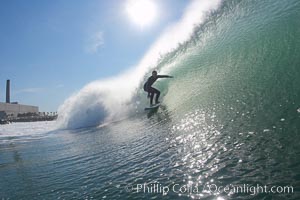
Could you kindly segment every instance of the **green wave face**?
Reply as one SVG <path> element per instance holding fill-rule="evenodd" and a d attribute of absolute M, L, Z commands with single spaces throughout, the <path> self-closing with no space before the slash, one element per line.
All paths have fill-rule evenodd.
<path fill-rule="evenodd" d="M 203 26 L 197 27 L 191 40 L 181 46 L 175 51 L 166 56 L 157 67 L 161 70 L 173 75 L 176 79 L 159 82 L 156 87 L 162 88 L 166 94 L 163 100 L 169 110 L 175 112 L 177 116 L 199 109 L 208 112 L 216 112 L 219 119 L 225 124 L 234 121 L 233 126 L 239 127 L 244 126 L 256 130 L 271 127 L 279 121 L 289 118 L 291 125 L 296 126 L 295 119 L 300 120 L 297 110 L 300 106 L 300 2 L 295 0 L 289 1 L 260 1 L 225 1 L 219 11 L 212 14 Z"/>

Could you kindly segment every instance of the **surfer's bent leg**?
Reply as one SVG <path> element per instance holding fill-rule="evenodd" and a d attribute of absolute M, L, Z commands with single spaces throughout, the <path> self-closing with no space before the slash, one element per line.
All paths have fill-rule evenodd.
<path fill-rule="evenodd" d="M 155 100 L 156 102 L 154 103 L 158 103 L 158 99 L 160 95 L 160 91 L 159 91 L 156 89 L 151 87 L 147 90 L 150 92 L 150 104 L 153 105 L 153 102 L 154 94 L 156 94 L 156 99 Z"/>
<path fill-rule="evenodd" d="M 158 100 L 160 95 L 160 91 L 159 92 L 157 89 L 155 102 L 156 104 L 159 103 Z"/>
<path fill-rule="evenodd" d="M 151 87 L 150 89 L 149 87 L 149 90 L 151 94 L 150 104 L 152 105 L 153 101 L 154 94 L 156 94 L 155 104 L 156 103 L 157 105 L 160 94 L 160 91 L 156 89 Z"/>
<path fill-rule="evenodd" d="M 154 104 L 153 103 L 154 93 L 152 92 L 150 92 L 150 105 Z"/>

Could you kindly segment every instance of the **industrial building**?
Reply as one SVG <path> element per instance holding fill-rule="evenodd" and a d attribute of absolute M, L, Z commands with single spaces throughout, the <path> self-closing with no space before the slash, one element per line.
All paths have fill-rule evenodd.
<path fill-rule="evenodd" d="M 7 116 L 16 117 L 20 114 L 32 113 L 32 114 L 36 113 L 37 115 L 39 112 L 39 108 L 36 106 L 25 105 L 19 104 L 16 102 L 10 102 L 10 80 L 7 80 L 6 85 L 6 101 L 5 103 L 1 103 L 0 101 L 0 119 L 6 118 Z"/>

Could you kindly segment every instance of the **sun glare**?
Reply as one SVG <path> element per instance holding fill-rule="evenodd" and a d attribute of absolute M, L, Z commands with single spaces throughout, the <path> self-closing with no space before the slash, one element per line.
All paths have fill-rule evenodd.
<path fill-rule="evenodd" d="M 153 0 L 127 0 L 126 9 L 126 11 L 130 19 L 131 19 L 133 23 L 141 27 L 149 26 L 149 25 L 153 24 L 154 21 L 157 15 L 157 8 Z"/>

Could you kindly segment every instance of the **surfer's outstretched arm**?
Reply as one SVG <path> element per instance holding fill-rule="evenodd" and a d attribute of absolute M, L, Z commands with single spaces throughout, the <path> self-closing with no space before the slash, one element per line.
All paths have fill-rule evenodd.
<path fill-rule="evenodd" d="M 173 78 L 173 76 L 165 75 L 157 75 L 157 78 Z"/>

